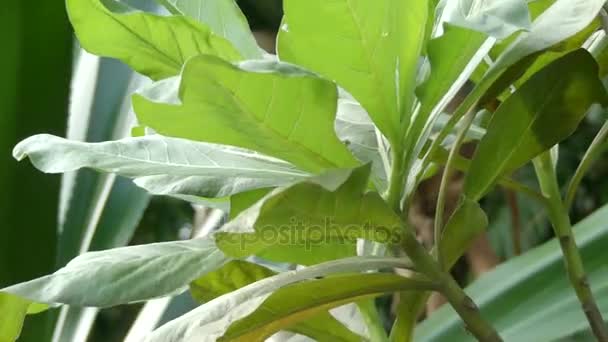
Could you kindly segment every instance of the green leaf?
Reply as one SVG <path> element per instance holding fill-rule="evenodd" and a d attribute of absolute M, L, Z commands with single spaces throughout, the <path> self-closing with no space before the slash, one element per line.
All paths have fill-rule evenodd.
<path fill-rule="evenodd" d="M 258 309 L 242 319 L 232 324 L 219 341 L 258 341 L 263 340 L 279 330 L 288 328 L 294 324 L 313 317 L 320 312 L 348 303 L 371 298 L 387 293 L 398 291 L 406 291 L 427 289 L 429 285 L 393 274 L 362 274 L 356 275 L 333 276 L 318 280 L 310 280 L 279 289 L 267 298 Z M 337 337 L 331 341 L 338 341 Z"/>
<path fill-rule="evenodd" d="M 232 61 L 241 59 L 240 54 L 228 41 L 211 33 L 209 29 L 192 19 L 181 16 L 162 17 L 133 10 L 118 1 L 110 0 L 68 0 L 67 5 L 69 16 L 80 43 L 87 51 L 102 56 L 120 59 L 135 70 L 155 80 L 177 75 L 188 58 L 202 54 L 212 54 Z"/>
<path fill-rule="evenodd" d="M 16 296 L 5 293 L 0 293 L 0 312 L 3 312 L 0 316 L 0 342 L 11 342 L 16 341 L 19 336 L 31 302 Z"/>
<path fill-rule="evenodd" d="M 567 278 L 558 241 L 555 239 L 504 263 L 472 284 L 467 291 L 478 305 L 486 319 L 494 323 L 505 341 L 520 341 L 524 342 L 543 341 L 554 341 L 588 329 L 588 324 Z M 608 314 L 608 270 L 606 266 L 608 235 L 608 207 L 604 207 L 575 226 L 573 231 L 583 259 L 589 280 L 601 311 L 604 315 Z M 415 341 L 470 341 L 471 337 L 463 330 L 461 320 L 453 310 L 446 306 L 434 313 L 419 326 Z"/>
<path fill-rule="evenodd" d="M 488 218 L 477 202 L 468 199 L 463 197 L 457 208 L 451 216 L 443 231 L 439 246 L 441 259 L 441 264 L 445 265 L 446 269 L 450 269 L 456 262 L 468 249 L 473 240 L 488 226 Z"/>
<path fill-rule="evenodd" d="M 262 57 L 262 51 L 258 46 L 256 41 L 249 27 L 247 20 L 234 0 L 156 0 L 174 14 L 179 14 L 191 17 L 208 26 L 215 34 L 223 37 L 230 41 L 240 52 L 246 59 L 257 59 Z"/>
<path fill-rule="evenodd" d="M 229 218 L 232 219 L 236 218 L 239 214 L 247 209 L 266 196 L 269 192 L 273 190 L 272 188 L 261 188 L 233 195 L 230 198 L 230 213 Z"/>
<path fill-rule="evenodd" d="M 278 53 L 281 60 L 292 62 L 310 69 L 336 82 L 354 96 L 364 107 L 384 135 L 394 144 L 400 141 L 400 125 L 409 123 L 414 97 L 419 56 L 425 43 L 427 22 L 430 4 L 425 0 L 409 2 L 394 0 L 342 0 L 336 1 L 314 0 L 305 1 L 295 0 L 285 0 L 284 5 L 285 15 L 278 39 Z"/>
<path fill-rule="evenodd" d="M 587 27 L 596 17 L 605 1 L 601 0 L 556 0 L 551 6 L 536 18 L 528 32 L 521 33 L 506 49 L 495 62 L 492 68 L 498 70 L 506 68 L 525 57 L 533 53 L 546 49 L 575 35 Z"/>
<path fill-rule="evenodd" d="M 34 165 L 44 172 L 53 173 L 67 172 L 87 167 L 104 172 L 110 172 L 135 179 L 135 183 L 155 194 L 186 195 L 210 197 L 221 197 L 248 190 L 273 186 L 286 185 L 305 179 L 308 175 L 285 162 L 249 151 L 233 147 L 203 143 L 155 135 L 98 143 L 86 143 L 68 140 L 50 135 L 43 134 L 31 137 L 23 141 L 14 148 L 14 155 L 19 161 L 28 156 Z"/>
<path fill-rule="evenodd" d="M 190 285 L 191 292 L 194 298 L 204 303 L 263 279 L 276 275 L 276 273 L 268 268 L 244 261 L 235 260 L 228 263 L 221 268 L 198 279 Z M 318 340 L 334 341 L 338 340 L 343 341 L 360 341 L 361 337 L 346 328 L 330 314 L 326 312 L 322 312 L 306 320 L 297 323 L 286 330 L 302 334 Z M 269 310 L 273 308 L 262 305 L 259 310 Z"/>
<path fill-rule="evenodd" d="M 190 60 L 183 71 L 180 92 L 181 105 L 155 103 L 139 95 L 134 96 L 134 108 L 141 123 L 162 134 L 196 140 L 237 146 L 253 150 L 288 161 L 307 171 L 316 172 L 329 168 L 354 166 L 358 163 L 336 136 L 334 129 L 337 97 L 337 91 L 333 84 L 293 66 L 272 61 L 248 61 L 235 66 L 214 56 L 199 56 Z"/>
<path fill-rule="evenodd" d="M 583 50 L 577 50 L 555 61 L 533 76 L 497 109 L 484 137 L 480 142 L 466 177 L 464 191 L 467 197 L 474 201 L 480 199 L 500 176 L 511 172 L 522 166 L 531 159 L 570 135 L 576 128 L 589 107 L 594 103 L 606 103 L 608 99 L 602 84 L 597 75 L 598 69 L 593 57 Z"/>
<path fill-rule="evenodd" d="M 161 243 L 118 248 L 97 252 L 89 252 L 77 257 L 63 268 L 52 274 L 27 282 L 11 286 L 0 291 L 14 295 L 39 303 L 84 306 L 106 307 L 151 299 L 172 294 L 185 288 L 190 283 L 208 272 L 214 271 L 229 260 L 217 248 L 210 238 L 202 238 L 193 240 Z"/>
<path fill-rule="evenodd" d="M 385 243 L 395 243 L 399 240 L 402 229 L 400 218 L 396 216 L 376 192 L 365 192 L 368 182 L 370 169 L 369 165 L 353 170 L 337 170 L 317 178 L 285 188 L 275 190 L 223 227 L 216 237 L 218 245 L 225 253 L 234 257 L 243 257 L 255 255 L 271 261 L 296 263 L 307 265 L 348 256 L 356 255 L 356 239 L 360 238 Z"/>
<path fill-rule="evenodd" d="M 379 269 L 388 269 L 398 267 L 408 267 L 407 262 L 402 259 L 392 258 L 360 257 L 353 257 L 312 266 L 304 269 L 281 273 L 275 276 L 258 281 L 224 296 L 219 297 L 181 317 L 170 322 L 159 328 L 149 336 L 146 342 L 175 341 L 215 341 L 223 335 L 232 324 L 246 317 L 258 309 L 272 293 L 283 287 L 311 279 L 341 273 L 356 273 Z M 399 286 L 409 287 L 415 281 L 400 277 Z"/>
<path fill-rule="evenodd" d="M 458 0 L 456 1 L 443 1 L 438 9 L 442 14 L 442 20 L 452 24 L 485 33 L 498 39 L 503 39 L 518 31 L 530 29 L 531 24 L 528 9 L 527 1 L 523 0 Z"/>

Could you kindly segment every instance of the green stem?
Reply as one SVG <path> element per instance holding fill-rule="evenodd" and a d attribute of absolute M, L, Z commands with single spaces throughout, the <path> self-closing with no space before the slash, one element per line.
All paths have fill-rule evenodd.
<path fill-rule="evenodd" d="M 581 257 L 572 232 L 572 228 L 569 216 L 561 197 L 556 175 L 549 152 L 546 152 L 534 159 L 534 165 L 539 183 L 542 191 L 548 199 L 547 206 L 547 210 L 556 236 L 559 240 L 567 273 L 571 283 L 574 289 L 593 332 L 598 341 L 604 342 L 608 342 L 608 334 L 601 314 L 599 310 L 588 282 L 584 269 Z"/>
<path fill-rule="evenodd" d="M 405 177 L 404 174 L 404 166 L 405 168 L 404 157 L 402 151 L 398 148 L 394 148 L 392 151 L 392 160 L 391 177 L 390 177 L 388 193 L 386 197 L 387 202 L 396 213 L 401 213 L 401 199 L 404 188 Z"/>
<path fill-rule="evenodd" d="M 440 263 L 442 259 L 440 253 L 439 243 L 441 238 L 441 234 L 443 229 L 443 219 L 445 208 L 448 187 L 450 180 L 452 168 L 456 158 L 459 154 L 460 148 L 463 142 L 467 132 L 473 122 L 475 115 L 475 110 L 476 106 L 472 106 L 463 119 L 463 124 L 459 131 L 453 144 L 444 168 L 440 185 L 435 214 L 434 225 L 434 237 L 435 253 Z"/>
<path fill-rule="evenodd" d="M 606 142 L 608 138 L 608 121 L 606 121 L 592 142 L 587 150 L 568 185 L 565 201 L 565 206 L 566 210 L 570 209 L 574 200 L 577 190 L 582 179 L 592 165 L 598 158 L 606 148 Z"/>
<path fill-rule="evenodd" d="M 406 252 L 419 269 L 433 281 L 437 283 L 440 291 L 459 315 L 465 324 L 467 329 L 480 341 L 485 342 L 503 341 L 497 332 L 482 316 L 478 308 L 472 300 L 459 286 L 449 273 L 443 270 L 439 265 L 420 243 L 416 239 L 410 229 L 404 236 L 403 245 Z"/>

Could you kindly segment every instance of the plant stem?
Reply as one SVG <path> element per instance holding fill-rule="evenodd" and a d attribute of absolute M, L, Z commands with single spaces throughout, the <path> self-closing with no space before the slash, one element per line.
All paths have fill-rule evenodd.
<path fill-rule="evenodd" d="M 419 243 L 410 229 L 404 235 L 403 246 L 409 256 L 419 269 L 433 281 L 437 283 L 440 291 L 446 298 L 450 304 L 456 311 L 464 322 L 467 328 L 479 341 L 486 342 L 497 342 L 502 340 L 498 333 L 489 323 L 485 321 L 476 305 L 472 300 L 459 286 L 449 273 L 441 269 L 439 265 L 420 243 Z"/>
<path fill-rule="evenodd" d="M 473 122 L 475 115 L 475 110 L 476 106 L 472 106 L 462 120 L 464 124 L 460 128 L 451 149 L 443 171 L 436 206 L 434 222 L 434 237 L 435 253 L 442 267 L 441 263 L 442 257 L 441 259 L 439 244 L 443 227 L 443 219 L 445 208 L 447 192 L 454 162 L 459 153 L 460 148 L 468 130 Z"/>
<path fill-rule="evenodd" d="M 573 203 L 578 188 L 582 179 L 592 165 L 600 156 L 606 148 L 606 142 L 608 139 L 608 121 L 606 121 L 601 128 L 587 150 L 568 185 L 565 201 L 565 207 L 568 212 Z"/>
<path fill-rule="evenodd" d="M 390 177 L 388 193 L 386 197 L 387 202 L 396 213 L 401 213 L 401 197 L 403 192 L 405 179 L 404 174 L 404 157 L 402 151 L 398 148 L 394 148 L 392 151 L 392 160 L 391 177 Z"/>
<path fill-rule="evenodd" d="M 601 314 L 599 310 L 588 282 L 584 269 L 581 257 L 572 232 L 571 222 L 561 197 L 556 175 L 549 152 L 546 152 L 534 159 L 534 165 L 539 183 L 542 191 L 548 199 L 547 206 L 547 210 L 556 236 L 560 243 L 568 276 L 574 289 L 593 332 L 598 341 L 604 342 L 608 342 L 608 334 Z"/>

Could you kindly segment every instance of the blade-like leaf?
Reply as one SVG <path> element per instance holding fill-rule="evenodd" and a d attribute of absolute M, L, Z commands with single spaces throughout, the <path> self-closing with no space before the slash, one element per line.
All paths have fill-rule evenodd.
<path fill-rule="evenodd" d="M 280 59 L 306 67 L 336 82 L 350 93 L 362 104 L 381 131 L 393 143 L 398 142 L 402 120 L 408 122 L 412 106 L 419 56 L 425 43 L 429 4 L 426 0 L 407 2 L 392 0 L 344 0 L 334 1 L 316 0 L 312 1 L 286 0 L 284 4 L 285 15 L 278 39 L 278 51 Z"/>
<path fill-rule="evenodd" d="M 398 291 L 424 290 L 428 289 L 428 284 L 391 274 L 364 274 L 356 275 L 333 276 L 318 280 L 310 280 L 279 289 L 273 293 L 261 304 L 259 308 L 244 318 L 232 324 L 219 341 L 255 341 L 262 340 L 282 329 L 288 328 L 294 324 L 313 317 L 320 312 L 348 303 L 371 298 L 387 293 Z M 332 341 L 338 341 L 337 337 Z"/>
<path fill-rule="evenodd" d="M 467 291 L 478 305 L 486 318 L 495 324 L 505 341 L 531 342 L 538 341 L 555 341 L 588 329 L 587 321 L 574 292 L 571 288 L 564 269 L 561 251 L 558 240 L 554 239 L 547 243 L 500 265 L 493 271 L 485 275 L 469 287 Z M 574 227 L 573 231 L 584 261 L 586 269 L 600 308 L 604 315 L 608 313 L 608 271 L 606 267 L 608 235 L 608 207 L 604 207 Z M 446 306 L 432 314 L 430 318 L 422 323 L 417 332 L 415 341 L 471 341 L 470 337 L 462 328 L 461 322 L 457 314 Z"/>
<path fill-rule="evenodd" d="M 307 265 L 356 254 L 356 239 L 361 238 L 384 243 L 397 243 L 402 229 L 399 217 L 394 214 L 377 193 L 373 192 L 364 193 L 368 183 L 370 166 L 365 166 L 354 170 L 342 170 L 330 173 L 309 181 L 296 184 L 287 188 L 275 190 L 253 206 L 225 225 L 216 236 L 218 246 L 227 254 L 236 257 L 256 255 L 265 259 L 280 262 L 290 262 Z"/>
<path fill-rule="evenodd" d="M 202 277 L 193 282 L 190 287 L 194 298 L 204 303 L 248 285 L 257 281 L 276 275 L 276 272 L 259 265 L 239 260 L 235 260 L 228 263 L 221 268 Z M 355 334 L 348 329 L 327 312 L 322 312 L 304 321 L 299 322 L 287 329 L 310 337 L 316 340 L 337 341 L 361 341 L 361 336 Z M 264 306 L 260 309 L 272 309 Z"/>
<path fill-rule="evenodd" d="M 11 286 L 0 291 L 14 295 L 39 303 L 105 307 L 151 299 L 168 295 L 184 289 L 190 283 L 201 276 L 222 266 L 228 260 L 209 237 L 194 240 L 162 243 L 119 248 L 98 252 L 88 252 L 74 259 L 63 268 L 52 274 L 27 282 Z"/>
<path fill-rule="evenodd" d="M 444 0 L 439 9 L 442 14 L 442 20 L 451 24 L 475 30 L 479 32 L 483 32 L 498 39 L 503 39 L 520 30 L 528 30 L 531 24 L 527 1 L 523 0 L 464 0 L 450 1 Z"/>
<path fill-rule="evenodd" d="M 555 61 L 532 77 L 497 109 L 484 137 L 480 142 L 465 180 L 465 193 L 471 200 L 478 200 L 501 175 L 507 174 L 520 167 L 537 155 L 551 147 L 571 134 L 576 128 L 591 104 L 608 102 L 608 97 L 598 77 L 598 68 L 592 56 L 584 50 L 577 50 Z"/>
<path fill-rule="evenodd" d="M 471 243 L 488 225 L 488 218 L 477 202 L 472 201 L 466 198 L 462 198 L 458 207 L 451 216 L 443 231 L 439 246 L 443 265 L 449 270 L 456 262 L 468 249 Z"/>
<path fill-rule="evenodd" d="M 43 134 L 28 138 L 14 148 L 14 157 L 20 160 L 28 156 L 34 165 L 44 172 L 53 173 L 67 172 L 86 167 L 105 172 L 110 172 L 135 179 L 135 183 L 156 194 L 190 195 L 212 197 L 221 197 L 247 190 L 272 186 L 287 185 L 306 178 L 307 174 L 282 161 L 238 148 L 197 142 L 154 135 L 100 143 L 86 143 L 68 140 L 50 135 Z"/>
<path fill-rule="evenodd" d="M 148 337 L 147 342 L 214 341 L 223 335 L 230 325 L 254 312 L 273 292 L 283 287 L 306 280 L 338 273 L 345 273 L 362 272 L 370 270 L 400 267 L 408 267 L 404 259 L 364 257 L 355 257 L 321 264 L 300 270 L 285 272 L 272 277 L 261 280 L 226 295 L 220 297 L 163 326 Z M 399 278 L 405 283 L 409 284 L 406 278 Z"/>
<path fill-rule="evenodd" d="M 231 42 L 241 53 L 245 58 L 252 59 L 257 59 L 262 57 L 262 52 L 258 46 L 245 17 L 234 0 L 157 0 L 172 13 L 185 15 L 193 18 L 209 26 L 212 32 L 225 38 Z"/>
<path fill-rule="evenodd" d="M 288 161 L 305 170 L 315 172 L 328 168 L 356 166 L 356 162 L 346 147 L 337 138 L 334 130 L 337 96 L 336 87 L 330 82 L 326 81 L 293 66 L 271 61 L 249 61 L 236 66 L 213 56 L 200 56 L 190 60 L 183 71 L 180 92 L 181 105 L 154 103 L 138 95 L 134 97 L 134 107 L 140 122 L 163 134 L 207 142 L 232 145 L 250 149 Z"/>
<path fill-rule="evenodd" d="M 68 0 L 67 5 L 69 16 L 81 45 L 89 52 L 102 56 L 120 59 L 135 70 L 153 79 L 161 79 L 179 74 L 185 61 L 194 56 L 202 54 L 213 54 L 228 60 L 240 60 L 240 55 L 230 43 L 223 38 L 214 34 L 206 27 L 192 19 L 181 16 L 164 17 L 132 10 L 126 5 L 114 0 Z"/>

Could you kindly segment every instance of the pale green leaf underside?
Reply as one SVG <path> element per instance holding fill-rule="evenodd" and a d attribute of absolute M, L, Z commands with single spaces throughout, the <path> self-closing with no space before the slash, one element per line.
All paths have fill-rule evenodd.
<path fill-rule="evenodd" d="M 338 102 L 338 108 L 335 126 L 338 137 L 347 144 L 348 148 L 358 160 L 364 163 L 372 162 L 372 179 L 379 193 L 384 193 L 388 186 L 388 152 L 385 151 L 385 160 L 383 158 L 378 141 L 383 139 L 374 124 L 360 104 L 351 99 L 340 98 Z"/>
<path fill-rule="evenodd" d="M 202 277 L 193 282 L 190 287 L 193 297 L 198 300 L 204 303 L 248 285 L 260 280 L 276 275 L 277 273 L 263 266 L 240 260 L 235 260 L 228 263 L 221 268 Z M 348 329 L 328 312 L 320 312 L 314 316 L 285 328 L 287 330 L 307 336 L 316 340 L 329 341 L 345 341 L 359 342 L 362 338 Z M 258 310 L 272 309 L 263 305 Z"/>
<path fill-rule="evenodd" d="M 536 18 L 528 32 L 521 33 L 514 42 L 509 45 L 496 61 L 492 68 L 500 70 L 508 67 L 525 57 L 531 54 L 548 48 L 572 36 L 581 31 L 591 23 L 596 17 L 605 1 L 603 0 L 556 0 L 555 3 Z"/>
<path fill-rule="evenodd" d="M 338 139 L 334 130 L 337 96 L 337 91 L 333 84 L 292 66 L 272 61 L 254 61 L 233 65 L 213 56 L 199 56 L 190 60 L 183 71 L 180 92 L 181 105 L 175 105 L 153 102 L 139 95 L 134 96 L 134 108 L 141 123 L 162 134 L 195 140 L 243 147 L 288 161 L 309 172 L 318 172 L 328 168 L 356 166 L 357 162 L 342 142 Z"/>
<path fill-rule="evenodd" d="M 24 320 L 31 302 L 22 298 L 6 293 L 0 293 L 0 318 L 0 341 L 5 342 L 11 342 L 16 341 L 19 336 L 20 335 Z"/>
<path fill-rule="evenodd" d="M 301 270 L 285 272 L 272 277 L 261 280 L 232 292 L 227 295 L 219 297 L 168 323 L 158 329 L 147 338 L 145 342 L 212 342 L 223 336 L 228 328 L 235 322 L 246 317 L 252 313 L 275 291 L 286 286 L 306 280 L 338 273 L 355 273 L 379 269 L 387 269 L 397 267 L 407 267 L 407 263 L 403 259 L 385 258 L 371 258 L 355 257 L 312 266 Z"/>
<path fill-rule="evenodd" d="M 234 0 L 157 0 L 172 13 L 185 15 L 195 19 L 202 23 L 206 24 L 215 34 L 225 38 L 235 46 L 246 59 L 257 59 L 262 57 L 262 51 L 258 46 L 245 17 Z"/>
<path fill-rule="evenodd" d="M 222 266 L 228 259 L 215 245 L 209 237 L 194 240 L 160 243 L 119 248 L 98 252 L 88 252 L 74 259 L 63 268 L 52 274 L 27 282 L 11 286 L 0 291 L 14 295 L 39 303 L 84 306 L 106 307 L 147 300 L 172 294 L 185 289 L 188 284 L 201 276 Z"/>
<path fill-rule="evenodd" d="M 468 198 L 478 201 L 500 176 L 507 174 L 517 169 L 536 156 L 572 134 L 589 107 L 594 103 L 606 103 L 607 97 L 602 84 L 598 77 L 598 67 L 592 56 L 584 50 L 576 50 L 553 62 L 533 76 L 497 109 L 485 135 L 480 142 L 466 177 L 464 191 Z"/>
<path fill-rule="evenodd" d="M 368 112 L 378 127 L 391 142 L 398 142 L 401 120 L 408 120 L 412 104 L 419 57 L 424 42 L 428 8 L 427 1 L 416 1 L 406 2 L 394 0 L 371 1 L 367 0 L 342 0 L 336 1 L 314 0 L 305 1 L 295 0 L 285 0 L 284 5 L 285 15 L 278 39 L 278 53 L 280 59 L 306 67 L 336 82 L 354 96 Z"/>
<path fill-rule="evenodd" d="M 363 238 L 384 243 L 397 243 L 402 228 L 399 217 L 394 214 L 376 192 L 365 192 L 369 176 L 369 165 L 358 169 L 339 171 L 341 179 L 329 188 L 313 180 L 296 184 L 287 188 L 275 190 L 227 224 L 216 234 L 218 246 L 227 254 L 236 257 L 243 257 L 254 254 L 268 260 L 308 265 L 324 261 L 355 255 L 356 238 Z"/>
<path fill-rule="evenodd" d="M 112 0 L 68 0 L 67 5 L 69 17 L 82 47 L 93 54 L 120 59 L 138 72 L 156 80 L 177 75 L 186 61 L 191 57 L 202 54 L 212 54 L 228 60 L 241 60 L 239 52 L 225 39 L 212 33 L 208 28 L 192 19 L 182 16 L 164 17 L 132 10 L 122 3 Z"/>
<path fill-rule="evenodd" d="M 31 137 L 23 141 L 16 146 L 13 152 L 18 161 L 28 157 L 37 168 L 46 173 L 61 173 L 73 171 L 82 168 L 89 168 L 133 178 L 137 184 L 155 194 L 200 196 L 205 197 L 222 197 L 253 189 L 286 185 L 305 179 L 308 175 L 285 162 L 250 151 L 234 147 L 192 141 L 155 135 L 97 143 L 87 143 L 68 140 L 50 135 L 43 134 Z"/>
<path fill-rule="evenodd" d="M 442 20 L 451 24 L 471 29 L 485 33 L 498 39 L 503 39 L 518 31 L 530 29 L 531 23 L 528 8 L 528 1 L 524 0 L 452 0 L 443 2 L 441 6 Z"/>

